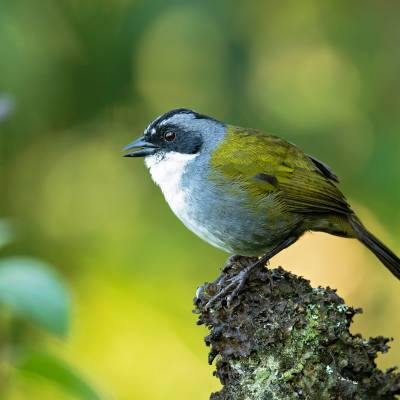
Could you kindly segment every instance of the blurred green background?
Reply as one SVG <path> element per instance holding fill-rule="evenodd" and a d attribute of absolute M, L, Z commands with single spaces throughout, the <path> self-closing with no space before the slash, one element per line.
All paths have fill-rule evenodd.
<path fill-rule="evenodd" d="M 250 2 L 210 1 L 60 0 L 56 1 L 0 0 L 0 217 L 6 218 L 0 237 L 6 243 L 0 254 L 6 261 L 16 254 L 46 261 L 72 297 L 68 337 L 60 339 L 45 328 L 14 315 L 6 306 L 1 308 L 0 331 L 0 397 L 8 400 L 97 398 L 89 392 L 64 390 L 74 379 L 63 376 L 61 386 L 44 377 L 16 365 L 29 348 L 39 349 L 61 360 L 106 398 L 123 399 L 206 399 L 219 385 L 207 363 L 207 350 L 203 343 L 204 329 L 196 327 L 191 304 L 197 285 L 214 278 L 227 256 L 196 238 L 174 217 L 140 161 L 121 158 L 121 148 L 139 134 L 154 117 L 174 107 L 187 107 L 237 125 L 259 128 L 282 136 L 331 165 L 342 179 L 342 188 L 367 225 L 395 250 L 400 253 L 400 49 L 399 1 L 318 1 Z M 312 280 L 313 284 L 336 286 L 349 305 L 364 307 L 364 314 L 356 318 L 354 332 L 395 337 L 390 354 L 380 357 L 380 366 L 384 368 L 400 363 L 400 307 L 399 284 L 358 242 L 312 233 L 272 261 Z"/>

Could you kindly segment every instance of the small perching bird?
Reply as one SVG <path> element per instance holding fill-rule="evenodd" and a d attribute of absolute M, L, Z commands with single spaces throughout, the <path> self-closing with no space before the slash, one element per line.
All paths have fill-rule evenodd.
<path fill-rule="evenodd" d="M 244 269 L 224 292 L 231 291 L 230 300 L 238 293 L 252 268 L 265 263 L 272 257 L 293 243 L 307 231 L 320 231 L 347 238 L 356 238 L 369 248 L 394 275 L 400 279 L 400 259 L 388 248 L 365 228 L 353 211 L 337 186 L 338 178 L 327 165 L 302 151 L 294 145 L 278 137 L 266 134 L 257 130 L 229 125 L 212 118 L 187 109 L 176 109 L 161 115 L 148 126 L 141 137 L 124 148 L 128 153 L 125 157 L 143 157 L 155 183 L 160 186 L 166 200 L 177 217 L 191 230 L 207 242 L 229 253 L 244 256 L 262 256 L 255 263 Z"/>

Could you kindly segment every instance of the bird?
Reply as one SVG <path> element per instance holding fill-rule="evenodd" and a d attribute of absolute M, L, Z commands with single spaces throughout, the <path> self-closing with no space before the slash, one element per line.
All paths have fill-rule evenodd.
<path fill-rule="evenodd" d="M 400 279 L 400 258 L 369 231 L 355 213 L 338 187 L 339 179 L 328 165 L 303 151 L 295 145 L 277 136 L 265 133 L 259 130 L 231 125 L 189 109 L 179 108 L 164 113 L 149 124 L 140 137 L 125 147 L 125 157 L 143 157 L 153 180 L 160 188 L 171 209 L 187 228 L 212 245 L 236 257 L 252 257 L 254 261 L 245 267 L 215 298 L 226 295 L 229 304 L 234 299 L 243 287 L 250 273 L 255 267 L 266 264 L 274 256 L 297 241 L 307 231 L 323 232 L 341 237 L 357 239 L 376 255 L 394 276 Z"/>

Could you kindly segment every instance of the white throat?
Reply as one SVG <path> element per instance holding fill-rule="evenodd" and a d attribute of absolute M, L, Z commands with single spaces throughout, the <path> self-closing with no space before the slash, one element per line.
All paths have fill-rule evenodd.
<path fill-rule="evenodd" d="M 180 219 L 184 218 L 187 203 L 186 194 L 181 185 L 181 180 L 188 164 L 198 156 L 198 154 L 184 154 L 176 152 L 169 152 L 162 157 L 155 155 L 146 157 L 145 162 L 155 183 L 160 186 L 166 200 L 174 212 Z"/>

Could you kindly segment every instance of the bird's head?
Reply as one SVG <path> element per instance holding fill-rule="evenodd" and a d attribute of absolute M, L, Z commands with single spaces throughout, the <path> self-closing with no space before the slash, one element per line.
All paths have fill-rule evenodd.
<path fill-rule="evenodd" d="M 144 157 L 156 155 L 161 158 L 171 152 L 189 155 L 193 155 L 198 154 L 205 145 L 210 142 L 215 140 L 215 135 L 219 132 L 224 132 L 224 124 L 210 117 L 198 113 L 188 109 L 175 109 L 156 118 L 145 130 L 142 136 L 125 147 L 123 151 L 129 151 L 124 157 Z"/>

